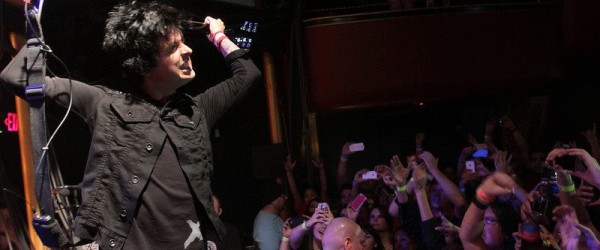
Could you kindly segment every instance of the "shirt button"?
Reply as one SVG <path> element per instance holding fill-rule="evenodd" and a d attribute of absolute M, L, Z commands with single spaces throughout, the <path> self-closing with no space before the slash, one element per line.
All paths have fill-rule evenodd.
<path fill-rule="evenodd" d="M 131 180 L 133 184 L 137 184 L 139 181 L 139 177 L 137 176 L 133 176 Z"/>
<path fill-rule="evenodd" d="M 109 246 L 111 247 L 115 247 L 116 245 L 116 240 L 112 239 L 110 239 L 109 242 Z"/>
<path fill-rule="evenodd" d="M 146 146 L 146 151 L 151 152 L 153 149 L 153 147 L 151 143 L 147 143 Z"/>
<path fill-rule="evenodd" d="M 124 208 L 122 211 L 121 209 L 120 217 L 122 218 L 126 218 L 127 216 L 127 212 Z"/>
<path fill-rule="evenodd" d="M 194 125 L 194 122 L 190 120 L 189 123 L 190 125 Z"/>
<path fill-rule="evenodd" d="M 128 111 L 127 116 L 129 117 L 133 117 L 133 113 L 130 109 L 130 111 Z"/>

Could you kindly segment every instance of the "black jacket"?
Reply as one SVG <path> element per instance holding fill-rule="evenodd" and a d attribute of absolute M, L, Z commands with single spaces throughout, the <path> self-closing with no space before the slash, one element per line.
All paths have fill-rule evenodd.
<path fill-rule="evenodd" d="M 160 151 L 160 146 L 168 135 L 173 144 L 180 165 L 191 184 L 194 193 L 203 206 L 210 220 L 221 239 L 225 233 L 225 228 L 214 211 L 210 179 L 213 169 L 211 146 L 209 134 L 214 123 L 229 107 L 239 99 L 260 76 L 260 72 L 251 60 L 245 58 L 246 50 L 237 50 L 227 56 L 226 61 L 231 65 L 232 77 L 200 94 L 194 96 L 184 93 L 176 93 L 163 107 L 150 103 L 138 93 L 125 93 L 76 81 L 72 83 L 73 103 L 73 111 L 84 119 L 93 134 L 82 186 L 82 203 L 75 220 L 74 230 L 77 237 L 96 241 L 102 249 L 121 249 L 126 238 L 143 188 L 148 180 Z M 23 97 L 26 83 L 25 60 L 27 50 L 23 48 L 0 75 L 0 83 L 8 87 L 17 95 Z M 45 91 L 46 101 L 54 101 L 63 106 L 68 105 L 70 84 L 67 79 L 46 77 Z"/>

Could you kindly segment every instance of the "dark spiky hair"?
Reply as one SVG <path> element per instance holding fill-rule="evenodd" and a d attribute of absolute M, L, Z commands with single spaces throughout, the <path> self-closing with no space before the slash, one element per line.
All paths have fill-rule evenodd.
<path fill-rule="evenodd" d="M 180 32 L 181 28 L 180 22 L 181 18 L 180 12 L 175 8 L 155 2 L 141 3 L 135 1 L 132 3 L 125 3 L 116 5 L 110 13 L 106 23 L 104 40 L 103 41 L 103 50 L 120 61 L 125 71 L 142 74 L 148 71 L 156 65 L 160 47 L 160 41 L 167 38 L 172 32 Z"/>

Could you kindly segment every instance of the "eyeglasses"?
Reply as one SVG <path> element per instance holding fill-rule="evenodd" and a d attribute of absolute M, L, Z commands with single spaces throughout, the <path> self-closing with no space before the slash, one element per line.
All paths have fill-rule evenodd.
<path fill-rule="evenodd" d="M 484 219 L 484 223 L 487 225 L 496 225 L 498 224 L 498 220 L 494 218 L 490 217 L 485 217 Z"/>

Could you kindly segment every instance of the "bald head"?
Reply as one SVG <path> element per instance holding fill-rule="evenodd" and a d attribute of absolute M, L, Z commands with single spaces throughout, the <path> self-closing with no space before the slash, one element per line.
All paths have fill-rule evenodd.
<path fill-rule="evenodd" d="M 363 249 L 360 243 L 361 231 L 360 226 L 350 219 L 342 217 L 334 218 L 327 227 L 324 233 L 322 242 L 323 250 L 344 250 L 346 249 L 359 250 Z"/>

